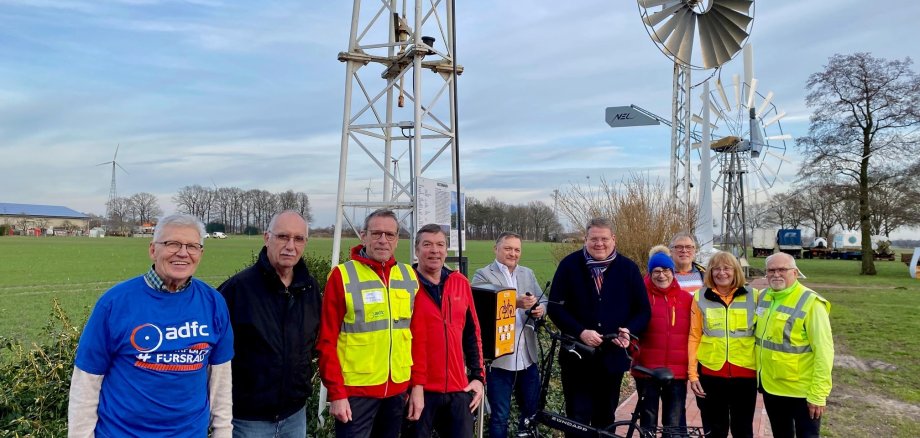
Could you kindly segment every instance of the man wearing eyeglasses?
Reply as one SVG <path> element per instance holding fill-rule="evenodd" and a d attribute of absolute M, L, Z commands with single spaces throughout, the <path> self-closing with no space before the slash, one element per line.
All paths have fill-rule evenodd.
<path fill-rule="evenodd" d="M 288 210 L 274 215 L 263 237 L 264 244 L 255 263 L 224 282 L 218 289 L 226 300 L 235 336 L 235 356 L 233 371 L 233 435 L 238 438 L 261 437 L 305 437 L 307 429 L 305 406 L 311 392 L 312 360 L 320 319 L 321 298 L 318 284 L 309 271 L 302 257 L 308 240 L 308 223 L 298 212 Z"/>
<path fill-rule="evenodd" d="M 671 255 L 673 261 L 675 265 L 674 275 L 675 279 L 683 290 L 693 292 L 704 286 L 705 267 L 695 261 L 697 248 L 695 238 L 692 234 L 685 232 L 680 232 L 673 236 L 670 243 Z"/>
<path fill-rule="evenodd" d="M 194 216 L 178 214 L 163 218 L 156 225 L 148 252 L 153 264 L 146 274 L 122 282 L 108 290 L 97 302 L 80 338 L 71 385 L 68 412 L 68 437 L 105 437 L 142 436 L 146 437 L 207 436 L 210 427 L 214 437 L 231 437 L 231 359 L 233 355 L 233 335 L 225 301 L 212 287 L 193 277 L 203 252 L 204 225 Z"/>
<path fill-rule="evenodd" d="M 799 272 L 793 257 L 784 253 L 776 253 L 766 258 L 766 270 L 769 287 L 761 292 L 756 312 L 755 345 L 756 367 L 766 409 L 774 436 L 779 437 L 819 437 L 820 423 L 832 385 L 831 377 L 834 354 L 834 348 L 829 317 L 830 303 L 821 296 L 799 283 L 797 279 Z"/>
<path fill-rule="evenodd" d="M 317 348 L 319 356 L 320 375 L 327 389 L 337 437 L 357 437 L 394 438 L 399 436 L 413 361 L 410 327 L 415 297 L 419 287 L 417 276 L 411 266 L 396 262 L 394 255 L 399 239 L 399 225 L 395 212 L 382 209 L 372 212 L 365 220 L 360 244 L 351 249 L 351 260 L 334 267 L 326 283 L 322 306 L 322 319 Z M 409 419 L 418 419 L 418 411 Z"/>

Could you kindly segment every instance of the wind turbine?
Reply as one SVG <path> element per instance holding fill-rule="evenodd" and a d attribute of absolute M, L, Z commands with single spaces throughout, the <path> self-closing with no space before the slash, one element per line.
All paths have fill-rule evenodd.
<path fill-rule="evenodd" d="M 117 144 L 113 159 L 113 160 L 97 164 L 96 166 L 111 165 L 112 169 L 110 191 L 108 201 L 106 205 L 106 217 L 111 220 L 112 214 L 112 208 L 117 197 L 116 178 L 116 166 L 127 174 L 127 170 L 117 162 L 117 154 L 121 144 Z"/>

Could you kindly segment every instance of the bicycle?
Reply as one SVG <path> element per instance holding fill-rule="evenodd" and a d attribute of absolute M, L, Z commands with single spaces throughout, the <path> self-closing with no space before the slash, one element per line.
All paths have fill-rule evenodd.
<path fill-rule="evenodd" d="M 644 438 L 671 437 L 692 438 L 706 436 L 702 428 L 694 426 L 680 427 L 668 427 L 658 426 L 642 428 L 639 423 L 642 401 L 641 395 L 629 420 L 620 420 L 605 428 L 598 428 L 581 423 L 546 409 L 547 398 L 557 349 L 576 355 L 580 358 L 594 354 L 594 348 L 584 344 L 573 337 L 547 327 L 545 323 L 537 324 L 537 329 L 545 332 L 550 336 L 551 342 L 549 352 L 541 360 L 541 386 L 537 413 L 524 421 L 526 429 L 520 436 L 535 438 L 541 438 L 539 427 L 541 425 L 572 435 L 584 437 L 617 438 Z M 666 384 L 675 377 L 669 368 L 650 369 L 635 364 L 632 369 L 651 378 L 659 386 Z M 638 337 L 630 333 L 631 342 L 626 354 L 632 362 L 630 350 L 638 351 Z M 614 338 L 616 334 L 603 335 L 605 342 Z"/>

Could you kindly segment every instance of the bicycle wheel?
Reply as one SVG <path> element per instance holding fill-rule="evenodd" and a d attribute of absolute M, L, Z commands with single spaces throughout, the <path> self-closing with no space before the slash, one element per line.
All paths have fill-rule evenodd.
<path fill-rule="evenodd" d="M 654 432 L 647 432 L 640 428 L 638 422 L 623 420 L 625 421 L 618 421 L 603 430 L 603 433 L 618 438 L 654 438 L 655 436 Z"/>

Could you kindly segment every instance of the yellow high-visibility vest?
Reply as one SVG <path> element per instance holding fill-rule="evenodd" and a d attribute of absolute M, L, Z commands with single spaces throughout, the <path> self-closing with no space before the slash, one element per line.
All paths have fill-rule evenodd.
<path fill-rule="evenodd" d="M 391 268 L 389 276 L 389 288 L 370 267 L 356 261 L 349 261 L 339 265 L 345 295 L 346 311 L 338 339 L 337 354 L 340 362 L 345 384 L 349 386 L 371 386 L 383 384 L 390 377 L 395 384 L 409 381 L 412 362 L 410 324 L 415 297 L 419 286 L 416 274 L 410 266 L 398 263 Z"/>
<path fill-rule="evenodd" d="M 718 302 L 700 297 L 710 288 L 702 288 L 695 293 L 694 297 L 703 317 L 702 334 L 697 352 L 697 358 L 702 365 L 712 370 L 720 370 L 724 365 L 726 361 L 734 365 L 751 369 L 755 368 L 754 346 L 755 340 L 754 335 L 755 317 L 757 302 L 754 289 L 745 286 L 736 292 L 731 303 L 726 307 L 720 299 Z"/>
<path fill-rule="evenodd" d="M 823 305 L 830 312 L 830 303 L 818 294 L 797 282 L 793 290 L 774 305 L 773 297 L 764 290 L 760 295 L 757 311 L 759 315 L 756 331 L 756 352 L 759 383 L 771 394 L 806 396 L 815 380 L 820 381 L 826 388 L 826 392 L 830 393 L 830 376 L 814 376 L 815 364 L 815 354 L 805 328 L 805 319 L 813 305 Z"/>

